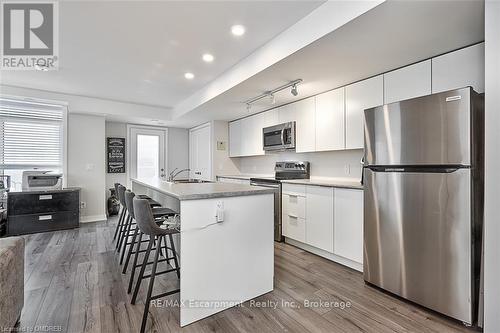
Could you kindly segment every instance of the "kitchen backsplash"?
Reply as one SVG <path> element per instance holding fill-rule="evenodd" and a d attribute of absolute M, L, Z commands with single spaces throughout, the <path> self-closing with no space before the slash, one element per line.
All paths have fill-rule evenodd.
<path fill-rule="evenodd" d="M 276 161 L 285 161 L 289 160 L 298 161 L 302 160 L 311 162 L 311 177 L 343 177 L 359 179 L 361 178 L 362 167 L 360 163 L 363 153 L 362 149 L 354 150 L 336 151 L 305 153 L 284 152 L 274 153 L 268 153 L 264 156 L 260 156 L 233 158 L 237 166 L 242 174 L 274 174 L 274 165 Z"/>

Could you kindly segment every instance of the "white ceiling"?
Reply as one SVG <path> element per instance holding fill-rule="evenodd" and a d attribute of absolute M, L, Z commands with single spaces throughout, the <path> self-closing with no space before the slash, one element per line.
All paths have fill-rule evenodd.
<path fill-rule="evenodd" d="M 479 42 L 484 40 L 484 2 L 475 0 L 471 1 L 387 1 L 304 48 L 174 121 L 176 126 L 189 127 L 212 119 L 225 120 L 233 120 L 254 113 L 338 87 L 409 64 Z M 256 104 L 249 114 L 243 102 L 266 91 L 298 78 L 302 78 L 304 82 L 299 88 L 300 96 L 292 97 L 288 90 L 276 96 L 276 104 L 272 106 L 268 98 Z"/>
<path fill-rule="evenodd" d="M 60 26 L 60 66 L 58 71 L 43 72 L 37 71 L 1 71 L 0 84 L 85 96 L 152 105 L 170 108 L 204 86 L 261 46 L 308 14 L 325 1 L 106 1 L 62 1 L 59 8 Z M 236 38 L 230 34 L 230 27 L 234 24 L 243 24 L 248 31 L 244 36 Z M 215 55 L 215 61 L 209 64 L 202 61 L 200 56 L 207 52 Z M 186 71 L 195 73 L 196 79 L 189 81 L 183 76 Z"/>

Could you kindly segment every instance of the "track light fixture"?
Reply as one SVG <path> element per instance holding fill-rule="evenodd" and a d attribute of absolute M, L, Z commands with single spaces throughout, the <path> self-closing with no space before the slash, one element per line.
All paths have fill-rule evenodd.
<path fill-rule="evenodd" d="M 260 95 L 250 99 L 244 102 L 247 106 L 247 111 L 250 111 L 251 105 L 257 101 L 262 99 L 266 97 L 269 97 L 272 104 L 275 104 L 276 100 L 275 97 L 275 93 L 279 92 L 290 87 L 291 87 L 291 93 L 294 97 L 298 95 L 298 91 L 297 87 L 302 81 L 302 79 L 296 79 L 286 84 L 271 90 L 267 91 Z"/>

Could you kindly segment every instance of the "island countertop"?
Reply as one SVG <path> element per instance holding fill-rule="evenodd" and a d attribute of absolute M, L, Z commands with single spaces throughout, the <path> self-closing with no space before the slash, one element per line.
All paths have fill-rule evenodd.
<path fill-rule="evenodd" d="M 150 178 L 146 179 L 140 178 L 135 178 L 131 181 L 180 200 L 193 200 L 213 198 L 223 197 L 242 196 L 265 194 L 274 193 L 276 189 L 248 185 L 216 182 L 200 183 L 174 183 L 165 181 L 159 178 Z"/>

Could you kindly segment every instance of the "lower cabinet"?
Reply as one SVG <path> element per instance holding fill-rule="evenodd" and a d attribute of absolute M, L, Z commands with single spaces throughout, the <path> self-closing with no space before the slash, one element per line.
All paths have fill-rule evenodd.
<path fill-rule="evenodd" d="M 333 243 L 334 247 L 333 252 L 338 255 L 356 262 L 363 263 L 363 191 L 354 189 L 334 188 L 334 202 L 333 209 L 334 213 L 333 220 L 334 224 L 333 235 L 334 238 Z"/>
<path fill-rule="evenodd" d="M 345 264 L 350 261 L 362 265 L 363 257 L 363 190 L 338 188 L 310 185 L 299 185 L 283 184 L 282 205 L 282 213 L 283 235 L 288 238 L 305 244 L 313 248 L 321 250 L 321 254 L 329 253 L 332 260 L 339 258 L 339 262 Z"/>
<path fill-rule="evenodd" d="M 306 228 L 306 243 L 313 246 L 332 253 L 334 249 L 333 242 L 334 244 L 334 189 L 330 187 L 312 186 L 307 186 L 306 191 L 306 219 L 307 223 Z"/>

